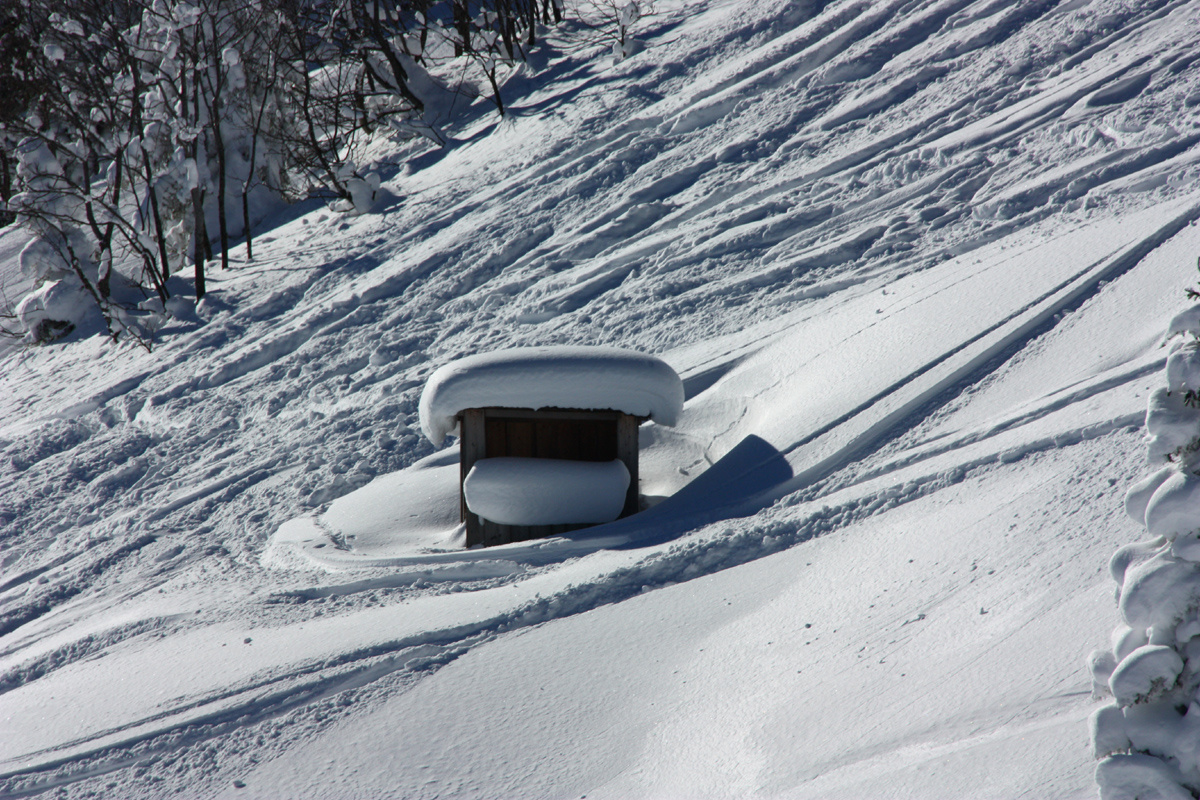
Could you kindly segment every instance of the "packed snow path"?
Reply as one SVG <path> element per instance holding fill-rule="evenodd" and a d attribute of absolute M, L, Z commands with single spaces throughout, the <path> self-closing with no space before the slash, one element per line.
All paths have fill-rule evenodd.
<path fill-rule="evenodd" d="M 1188 2 L 832 2 L 827 6 L 664 2 L 644 33 L 647 49 L 615 66 L 561 30 L 510 82 L 511 116 L 499 122 L 482 105 L 463 118 L 446 152 L 380 143 L 392 198 L 361 218 L 298 207 L 259 240 L 259 259 L 214 277 L 208 301 L 164 330 L 152 355 L 91 340 L 4 354 L 0 372 L 0 542 L 0 797 L 35 794 L 305 796 L 875 796 L 902 785 L 915 797 L 1093 796 L 1085 720 L 1092 707 L 1083 656 L 1106 640 L 1112 617 L 1107 555 L 1132 535 L 1119 500 L 1141 468 L 1140 418 L 1165 356 L 1157 343 L 1200 254 L 1200 64 L 1194 44 L 1200 8 Z M 572 538 L 341 572 L 267 570 L 260 560 L 276 528 L 434 452 L 417 431 L 417 397 L 435 366 L 469 353 L 534 344 L 607 344 L 659 354 L 683 376 L 689 399 L 675 429 L 645 426 L 645 493 L 666 498 L 648 513 Z M 10 270 L 14 232 L 0 240 Z"/>

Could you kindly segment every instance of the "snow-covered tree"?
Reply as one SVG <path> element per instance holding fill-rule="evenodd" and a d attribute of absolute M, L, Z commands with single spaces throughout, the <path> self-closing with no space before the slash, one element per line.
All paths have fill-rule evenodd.
<path fill-rule="evenodd" d="M 133 133 L 135 99 L 130 94 L 130 75 L 139 69 L 125 33 L 132 22 L 130 4 L 98 0 L 66 0 L 53 6 L 25 0 L 9 10 L 16 19 L 19 38 L 34 44 L 26 69 L 27 81 L 36 90 L 26 98 L 24 112 L 6 120 L 6 133 L 21 140 L 18 148 L 15 192 L 8 203 L 10 211 L 39 237 L 31 246 L 37 253 L 21 261 L 44 295 L 91 296 L 115 337 L 127 333 L 144 342 L 155 322 L 137 306 L 151 291 L 161 301 L 166 299 L 165 277 L 148 241 L 127 211 L 135 204 L 135 177 L 125 153 Z M 64 319 L 41 318 L 53 308 L 79 310 L 79 304 L 41 304 L 31 297 L 18 308 L 22 323 L 32 341 L 75 327 L 83 317 Z M 135 274 L 117 275 L 116 263 L 131 260 Z M 104 20 L 87 32 L 81 20 Z"/>
<path fill-rule="evenodd" d="M 365 146 L 382 131 L 447 143 L 439 129 L 458 95 L 489 96 L 503 115 L 502 83 L 535 41 L 538 26 L 562 17 L 555 0 L 14 0 L 0 12 L 0 89 L 7 89 L 0 111 L 0 195 L 9 213 L 39 236 L 27 262 L 36 291 L 91 300 L 113 337 L 130 336 L 146 345 L 181 285 L 172 281 L 190 261 L 197 301 L 206 294 L 206 270 L 216 256 L 227 269 L 234 238 L 243 235 L 249 259 L 255 208 L 318 190 L 332 195 L 333 208 L 361 213 L 372 207 L 381 179 L 362 164 Z M 48 303 L 48 295 L 23 305 L 22 323 L 29 341 L 45 341 L 80 325 L 86 303 Z M 621 48 L 636 5 L 614 6 Z"/>
<path fill-rule="evenodd" d="M 1156 470 L 1129 490 L 1125 503 L 1128 514 L 1148 529 L 1151 539 L 1121 548 L 1111 559 L 1110 570 L 1117 583 L 1121 623 L 1113 633 L 1111 650 L 1093 652 L 1090 662 L 1096 693 L 1114 698 L 1091 716 L 1091 736 L 1095 756 L 1100 760 L 1095 773 L 1102 800 L 1191 800 L 1200 794 L 1200 305 L 1176 316 L 1167 331 L 1171 344 L 1164 385 L 1151 396 L 1146 419 L 1149 464 Z"/>
<path fill-rule="evenodd" d="M 21 23 L 18 7 L 0 6 L 0 226 L 13 222 L 13 216 L 6 208 L 7 201 L 13 196 L 17 164 L 15 155 L 18 139 L 13 127 L 31 107 L 38 92 L 32 61 L 33 42 L 29 38 Z"/>
<path fill-rule="evenodd" d="M 20 39 L 33 42 L 32 95 L 6 122 L 5 134 L 21 141 L 16 191 L 8 207 L 39 236 L 39 253 L 59 252 L 63 269 L 50 268 L 45 257 L 29 261 L 46 268 L 31 276 L 40 284 L 61 271 L 93 297 L 114 337 L 126 332 L 146 343 L 169 297 L 167 279 L 190 259 L 194 262 L 197 299 L 205 293 L 205 264 L 213 257 L 208 220 L 215 222 L 223 264 L 227 264 L 231 235 L 249 229 L 251 190 L 257 186 L 281 195 L 286 181 L 283 170 L 256 167 L 269 164 L 272 148 L 261 134 L 273 125 L 281 106 L 272 96 L 277 58 L 273 53 L 251 62 L 265 71 L 248 80 L 240 51 L 269 51 L 270 37 L 279 29 L 278 16 L 256 0 L 62 0 L 23 0 L 13 13 Z M 59 319 L 60 325 L 26 328 L 30 340 L 43 340 L 51 331 L 71 329 L 75 321 Z M 80 20 L 104 20 L 86 28 Z"/>

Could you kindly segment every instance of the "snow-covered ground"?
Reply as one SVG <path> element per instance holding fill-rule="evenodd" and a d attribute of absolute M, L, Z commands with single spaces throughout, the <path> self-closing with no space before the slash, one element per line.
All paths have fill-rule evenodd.
<path fill-rule="evenodd" d="M 1141 421 L 1166 359 L 1161 332 L 1182 304 L 1200 253 L 1200 3 L 1107 0 L 1011 3 L 977 0 L 799 3 L 663 0 L 642 31 L 645 49 L 618 64 L 564 27 L 508 82 L 510 116 L 499 121 L 483 103 L 461 117 L 448 150 L 379 142 L 386 194 L 373 212 L 356 218 L 305 205 L 274 218 L 256 242 L 256 261 L 211 274 L 208 299 L 161 331 L 153 353 L 94 339 L 0 353 L 0 796 L 211 797 L 1094 797 L 1087 717 L 1095 707 L 1086 654 L 1107 644 L 1116 616 L 1108 555 L 1143 532 L 1121 511 L 1124 492 L 1145 471 Z M 642 514 L 558 538 L 465 552 L 455 537 L 456 450 L 436 451 L 419 430 L 418 397 L 437 367 L 473 352 L 540 344 L 612 345 L 657 354 L 683 377 L 687 400 L 675 427 L 642 426 Z M 14 286 L 19 233 L 0 232 L 2 286 Z"/>

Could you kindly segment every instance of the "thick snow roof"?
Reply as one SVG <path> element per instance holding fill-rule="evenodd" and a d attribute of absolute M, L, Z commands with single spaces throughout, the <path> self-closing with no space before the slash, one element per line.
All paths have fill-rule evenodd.
<path fill-rule="evenodd" d="M 618 348 L 578 346 L 546 346 L 504 350 L 470 356 L 442 366 L 429 378 L 421 398 L 419 413 L 423 432 L 436 445 L 440 445 L 446 434 L 457 432 L 459 414 L 466 409 L 492 407 L 535 409 L 558 408 L 619 411 L 636 416 L 649 417 L 659 424 L 674 426 L 684 402 L 682 382 L 671 367 L 658 358 Z"/>

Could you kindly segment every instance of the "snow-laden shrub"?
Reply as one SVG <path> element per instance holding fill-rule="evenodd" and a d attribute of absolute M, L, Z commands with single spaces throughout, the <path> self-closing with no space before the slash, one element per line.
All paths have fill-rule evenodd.
<path fill-rule="evenodd" d="M 86 326 L 89 321 L 102 324 L 95 300 L 74 274 L 68 274 L 57 280 L 47 282 L 21 300 L 16 309 L 16 315 L 25 335 L 25 341 L 34 344 L 47 343 Z"/>
<path fill-rule="evenodd" d="M 619 62 L 639 52 L 643 45 L 634 37 L 634 28 L 645 18 L 653 16 L 656 12 L 652 0 L 581 0 L 575 5 L 575 9 L 584 24 L 590 27 L 604 40 L 609 44 L 614 61 Z"/>
<path fill-rule="evenodd" d="M 1125 503 L 1127 514 L 1146 527 L 1152 539 L 1119 548 L 1110 561 L 1110 571 L 1119 588 L 1117 597 L 1122 623 L 1113 632 L 1110 651 L 1095 651 L 1088 661 L 1097 695 L 1111 695 L 1114 701 L 1093 713 L 1090 724 L 1093 753 L 1100 760 L 1095 774 L 1102 800 L 1189 800 L 1200 794 L 1200 305 L 1179 314 L 1168 327 L 1171 349 L 1166 368 L 1166 385 L 1150 396 L 1146 420 L 1148 460 L 1155 471 L 1129 489 Z"/>
<path fill-rule="evenodd" d="M 17 261 L 22 274 L 31 281 L 32 291 L 17 303 L 14 312 L 22 334 L 28 344 L 42 344 L 58 339 L 75 330 L 104 324 L 93 289 L 99 282 L 99 268 L 90 257 L 92 248 L 83 234 L 72 225 L 49 226 L 41 225 L 41 234 L 32 239 L 21 251 Z"/>
<path fill-rule="evenodd" d="M 378 173 L 370 172 L 364 177 L 359 177 L 355 169 L 354 161 L 345 163 L 340 171 L 339 178 L 348 194 L 348 198 L 336 201 L 330 206 L 333 210 L 346 212 L 354 214 L 363 214 L 368 213 L 376 200 L 381 183 Z"/>

